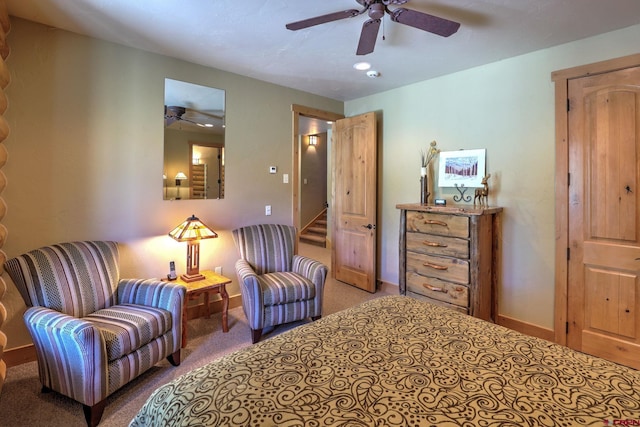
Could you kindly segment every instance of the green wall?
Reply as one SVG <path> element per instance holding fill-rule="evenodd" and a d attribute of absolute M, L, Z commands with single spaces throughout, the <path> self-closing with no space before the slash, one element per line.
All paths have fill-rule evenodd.
<path fill-rule="evenodd" d="M 398 246 L 399 212 L 395 207 L 398 203 L 419 202 L 420 153 L 435 139 L 442 151 L 483 148 L 487 150 L 486 170 L 491 174 L 489 203 L 503 207 L 502 286 L 499 292 L 499 314 L 553 330 L 555 223 L 554 217 L 555 133 L 554 86 L 551 80 L 551 72 L 558 70 L 637 53 L 640 29 L 640 25 L 490 64 L 345 103 L 345 116 L 351 116 L 370 111 L 378 111 L 383 119 L 382 136 L 382 186 L 379 190 L 380 279 L 398 284 Z M 457 190 L 436 188 L 436 196 L 451 200 Z"/>
<path fill-rule="evenodd" d="M 261 222 L 292 223 L 292 186 L 283 183 L 282 173 L 293 174 L 292 103 L 338 113 L 344 110 L 341 102 L 218 70 L 86 37 L 13 18 L 9 42 L 11 53 L 7 61 L 12 80 L 6 92 L 10 103 L 6 116 L 12 131 L 5 143 L 10 157 L 3 170 L 9 182 L 3 196 L 9 208 L 3 222 L 9 233 L 4 249 L 8 258 L 46 244 L 79 239 L 109 239 L 121 242 L 121 276 L 126 277 L 160 277 L 168 273 L 168 261 L 175 260 L 178 272 L 185 272 L 186 244 L 174 241 L 166 234 L 193 213 L 219 234 L 220 238 L 203 241 L 201 245 L 201 267 L 222 266 L 224 274 L 233 279 L 229 294 L 238 294 L 234 266 L 237 256 L 230 231 L 238 226 Z M 226 90 L 226 190 L 224 200 L 162 201 L 163 181 L 164 81 L 166 77 Z M 8 349 L 31 343 L 21 318 L 25 307 L 13 284 L 7 276 L 8 291 L 4 301 L 9 315 L 2 327 L 8 337 Z M 272 206 L 272 216 L 266 217 L 264 213 L 267 204 Z M 278 175 L 269 174 L 269 166 L 278 166 Z"/>

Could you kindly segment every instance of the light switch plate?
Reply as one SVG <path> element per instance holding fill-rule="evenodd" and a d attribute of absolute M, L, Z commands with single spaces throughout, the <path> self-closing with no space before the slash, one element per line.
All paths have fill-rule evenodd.
<path fill-rule="evenodd" d="M 271 214 L 271 205 L 266 205 L 265 208 L 265 214 L 266 216 L 270 216 Z"/>
<path fill-rule="evenodd" d="M 289 175 L 287 174 L 283 174 L 283 183 L 285 183 L 285 184 L 289 182 Z"/>

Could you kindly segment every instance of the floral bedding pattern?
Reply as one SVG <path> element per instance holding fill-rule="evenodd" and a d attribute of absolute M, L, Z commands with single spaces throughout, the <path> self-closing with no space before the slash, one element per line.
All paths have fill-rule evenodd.
<path fill-rule="evenodd" d="M 378 298 L 297 328 L 221 358 L 156 389 L 129 426 L 428 426 L 492 426 L 612 425 L 618 421 L 640 420 L 640 372 L 438 306 L 403 296 Z"/>

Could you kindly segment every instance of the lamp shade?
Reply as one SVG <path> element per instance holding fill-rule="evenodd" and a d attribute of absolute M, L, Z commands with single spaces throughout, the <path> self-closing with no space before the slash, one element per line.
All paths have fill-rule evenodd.
<path fill-rule="evenodd" d="M 218 237 L 217 233 L 216 233 L 203 223 L 194 215 L 191 216 L 182 223 L 173 229 L 168 235 L 178 241 L 188 241 L 205 239 Z"/>
<path fill-rule="evenodd" d="M 176 180 L 186 180 L 187 178 L 187 177 L 183 172 L 179 172 L 175 177 Z"/>
<path fill-rule="evenodd" d="M 181 275 L 181 279 L 187 282 L 202 280 L 206 277 L 199 272 L 199 252 L 200 240 L 219 237 L 216 233 L 203 223 L 194 214 L 170 232 L 169 236 L 176 240 L 182 242 L 184 241 L 188 242 L 187 253 L 186 274 Z"/>

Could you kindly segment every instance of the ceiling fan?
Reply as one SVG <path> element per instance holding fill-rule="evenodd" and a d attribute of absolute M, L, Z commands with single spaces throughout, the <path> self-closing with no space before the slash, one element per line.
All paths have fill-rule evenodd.
<path fill-rule="evenodd" d="M 180 106 L 165 106 L 164 108 L 165 122 L 165 126 L 169 126 L 177 121 L 183 121 L 201 127 L 210 128 L 215 126 L 209 121 L 222 121 L 223 117 Z M 186 114 L 205 116 L 209 122 L 200 122 L 183 116 Z"/>
<path fill-rule="evenodd" d="M 351 9 L 332 13 L 311 18 L 287 24 L 286 28 L 294 31 L 342 19 L 355 17 L 367 12 L 370 19 L 364 22 L 356 54 L 361 55 L 366 55 L 373 52 L 379 28 L 383 17 L 387 13 L 392 21 L 407 25 L 445 37 L 453 34 L 461 27 L 459 23 L 411 9 L 401 8 L 391 10 L 387 7 L 392 4 L 400 5 L 408 2 L 410 0 L 355 0 L 363 6 L 363 10 Z"/>

